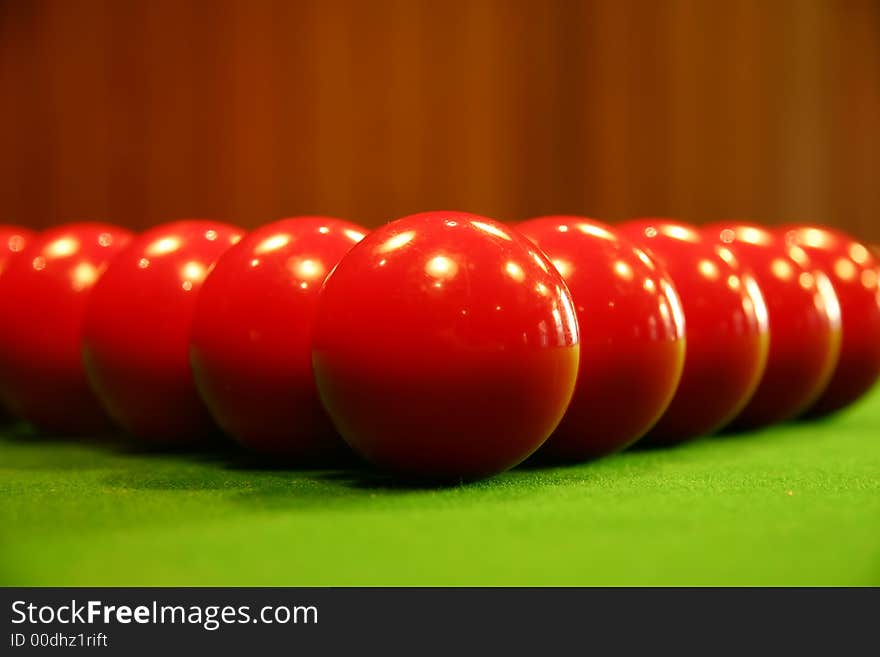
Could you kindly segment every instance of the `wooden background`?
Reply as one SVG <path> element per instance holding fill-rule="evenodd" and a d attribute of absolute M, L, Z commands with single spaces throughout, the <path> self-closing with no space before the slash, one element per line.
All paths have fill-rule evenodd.
<path fill-rule="evenodd" d="M 193 0 L 0 0 L 0 220 L 42 226 L 65 220 L 96 218 L 139 227 L 182 216 L 212 216 L 251 226 L 288 214 L 323 213 L 372 224 L 425 209 L 466 209 L 509 221 L 546 213 L 580 213 L 614 220 L 637 215 L 674 215 L 698 222 L 739 215 L 775 223 L 796 220 L 841 224 L 863 237 L 880 240 L 880 0 Z"/>

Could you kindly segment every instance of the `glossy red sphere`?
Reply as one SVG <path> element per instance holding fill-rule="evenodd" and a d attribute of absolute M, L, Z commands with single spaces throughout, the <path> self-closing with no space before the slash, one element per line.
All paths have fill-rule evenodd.
<path fill-rule="evenodd" d="M 332 426 L 318 398 L 311 362 L 311 344 L 318 294 L 325 278 L 342 257 L 369 231 L 348 221 L 323 217 L 301 217 L 277 221 L 252 232 L 222 256 L 206 280 L 198 298 L 192 335 L 191 358 L 196 385 L 214 418 L 223 429 L 246 446 L 261 452 L 305 459 L 320 457 L 347 448 Z"/>
<path fill-rule="evenodd" d="M 559 423 L 574 391 L 579 355 L 577 322 L 570 294 L 547 258 L 520 233 L 479 215 L 454 212 L 433 212 L 409 216 L 376 229 L 346 255 L 326 282 L 319 304 L 313 347 L 313 361 L 319 393 L 337 429 L 356 451 L 381 467 L 407 475 L 442 478 L 474 478 L 498 473 L 524 460 L 542 444 Z"/>
<path fill-rule="evenodd" d="M 25 228 L 17 226 L 0 224 L 0 276 L 12 260 L 19 255 L 27 243 L 34 236 L 33 232 Z M 7 410 L 3 407 L 2 400 L 0 400 L 0 422 L 5 422 L 9 420 L 10 416 Z"/>
<path fill-rule="evenodd" d="M 830 382 L 820 397 L 807 413 L 814 416 L 824 415 L 842 409 L 858 399 L 871 389 L 880 374 L 880 288 L 877 283 L 880 276 L 880 259 L 874 256 L 866 246 L 840 231 L 814 226 L 791 226 L 780 230 L 789 245 L 800 249 L 829 276 L 839 300 L 843 335 L 840 358 Z"/>
<path fill-rule="evenodd" d="M 18 226 L 0 224 L 0 277 L 7 267 L 24 249 L 30 240 L 34 238 L 35 234 L 31 230 Z"/>
<path fill-rule="evenodd" d="M 767 361 L 769 338 L 767 311 L 761 292 L 752 274 L 740 264 L 730 250 L 707 239 L 694 227 L 673 220 L 645 219 L 626 223 L 618 229 L 648 250 L 650 256 L 670 275 L 681 300 L 686 325 L 687 349 L 682 379 L 670 407 L 645 440 L 658 444 L 675 443 L 717 431 L 735 418 L 751 398 L 759 383 Z"/>
<path fill-rule="evenodd" d="M 574 300 L 581 338 L 579 374 L 575 393 L 562 422 L 536 455 L 561 460 L 581 460 L 596 457 L 628 446 L 642 436 L 657 422 L 672 400 L 681 376 L 685 354 L 685 334 L 680 302 L 671 282 L 641 249 L 606 225 L 591 219 L 553 215 L 517 224 L 517 229 L 532 240 L 551 260 L 565 280 Z"/>
<path fill-rule="evenodd" d="M 738 429 L 752 429 L 792 419 L 807 409 L 825 389 L 839 359 L 841 336 L 840 307 L 829 278 L 813 265 L 803 251 L 787 245 L 783 239 L 770 230 L 757 225 L 739 222 L 724 222 L 705 228 L 706 235 L 720 245 L 730 248 L 739 260 L 752 271 L 764 296 L 769 318 L 770 344 L 767 367 L 757 391 L 732 425 Z"/>
<path fill-rule="evenodd" d="M 0 393 L 7 407 L 16 415 L 28 421 L 43 431 L 62 434 L 102 433 L 111 429 L 112 425 L 90 388 L 81 362 L 80 347 L 86 305 L 97 281 L 108 264 L 131 239 L 131 233 L 119 227 L 100 223 L 74 223 L 48 230 L 31 239 L 0 277 Z"/>
<path fill-rule="evenodd" d="M 83 345 L 83 357 L 91 383 L 110 415 L 127 431 L 143 439 L 158 443 L 194 442 L 217 429 L 194 387 L 189 360 L 189 340 L 197 294 L 207 273 L 219 256 L 242 237 L 243 230 L 216 221 L 186 220 L 158 226 L 140 235 L 116 258 L 95 287 L 86 315 Z"/>

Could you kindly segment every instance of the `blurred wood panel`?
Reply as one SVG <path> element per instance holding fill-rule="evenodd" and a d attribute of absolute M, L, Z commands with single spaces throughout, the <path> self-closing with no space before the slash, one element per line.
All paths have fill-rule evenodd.
<path fill-rule="evenodd" d="M 335 214 L 371 225 L 424 209 L 466 209 L 511 221 L 544 213 L 579 213 L 615 220 L 638 215 L 674 215 L 697 222 L 731 216 L 756 218 L 771 223 L 796 220 L 834 223 L 880 241 L 880 3 L 873 0 L 74 0 L 0 0 L 0 219 L 40 226 L 89 216 L 140 228 L 180 216 L 214 216 L 250 227 L 287 214 Z"/>

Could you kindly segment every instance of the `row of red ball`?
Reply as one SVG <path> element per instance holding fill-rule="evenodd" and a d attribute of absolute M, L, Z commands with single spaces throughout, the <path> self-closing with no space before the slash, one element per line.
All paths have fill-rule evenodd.
<path fill-rule="evenodd" d="M 776 229 L 735 222 L 701 229 L 669 220 L 640 220 L 615 227 L 578 217 L 544 217 L 512 227 L 469 213 L 439 212 L 409 216 L 372 231 L 334 218 L 308 217 L 280 220 L 248 233 L 213 221 L 184 221 L 161 225 L 135 237 L 120 227 L 91 223 L 63 225 L 35 235 L 11 226 L 0 229 L 0 326 L 0 399 L 15 415 L 50 433 L 87 434 L 111 431 L 113 423 L 152 443 L 181 443 L 212 436 L 217 427 L 258 451 L 302 460 L 331 457 L 347 443 L 371 462 L 406 475 L 477 478 L 510 468 L 532 454 L 566 462 L 594 458 L 642 440 L 667 445 L 730 427 L 751 428 L 842 408 L 866 393 L 880 374 L 880 263 L 868 247 L 837 231 L 816 227 Z"/>

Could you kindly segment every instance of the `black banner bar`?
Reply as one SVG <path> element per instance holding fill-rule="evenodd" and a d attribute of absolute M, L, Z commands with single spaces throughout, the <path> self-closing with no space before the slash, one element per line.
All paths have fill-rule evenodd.
<path fill-rule="evenodd" d="M 13 655 L 42 650 L 87 650 L 105 654 L 203 653 L 206 649 L 224 654 L 275 650 L 290 654 L 334 654 L 345 651 L 409 655 L 445 651 L 453 655 L 480 651 L 546 654 L 569 646 L 580 654 L 691 648 L 704 653 L 722 648 L 766 651 L 774 648 L 788 652 L 800 645 L 837 652 L 847 647 L 866 646 L 873 642 L 880 597 L 879 589 L 772 589 L 384 588 L 1 588 L 4 621 L 3 654 Z"/>

